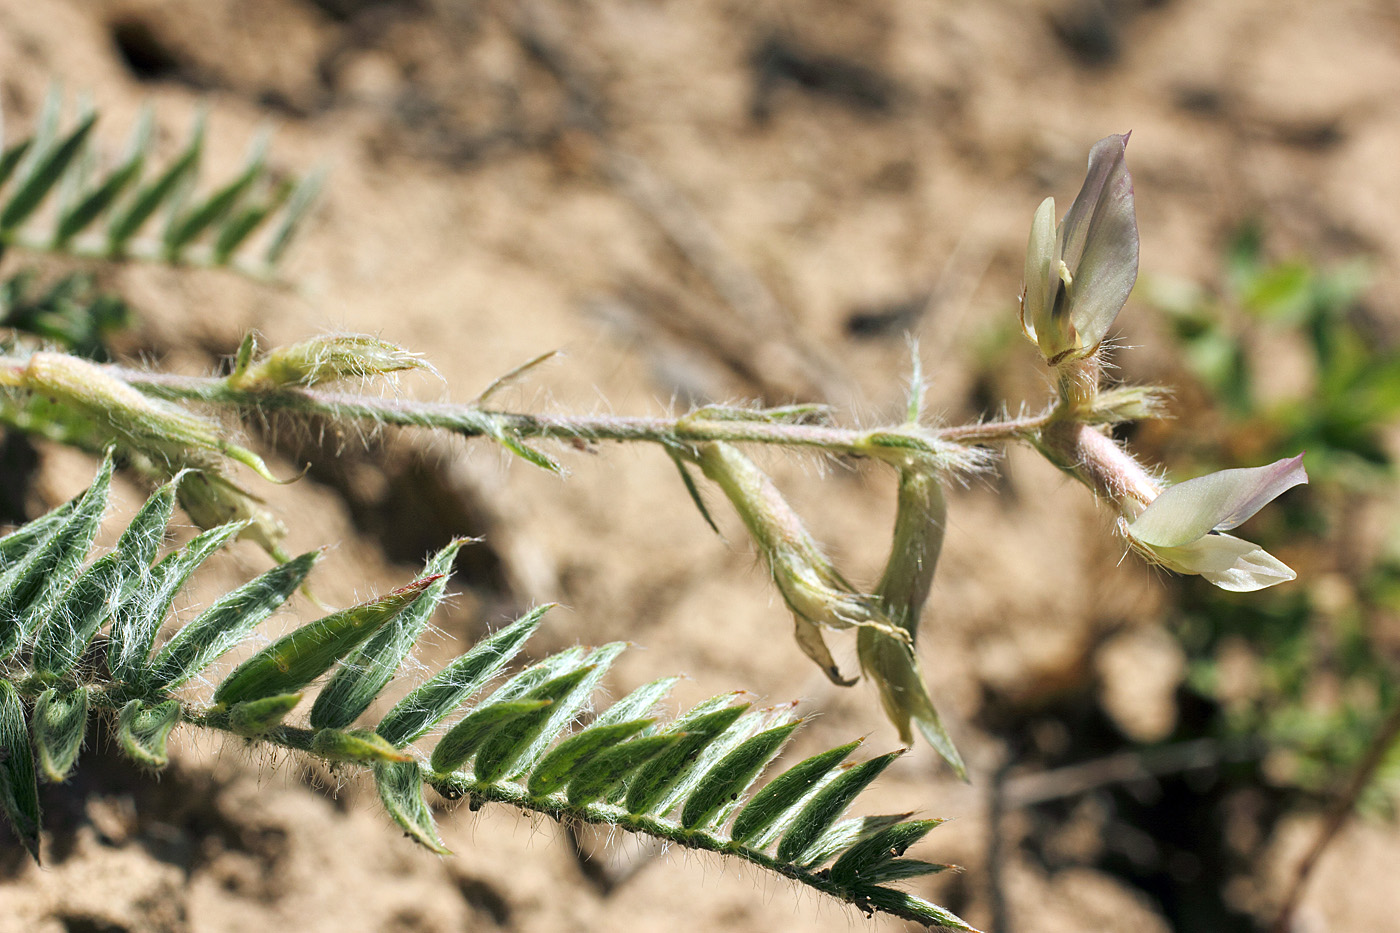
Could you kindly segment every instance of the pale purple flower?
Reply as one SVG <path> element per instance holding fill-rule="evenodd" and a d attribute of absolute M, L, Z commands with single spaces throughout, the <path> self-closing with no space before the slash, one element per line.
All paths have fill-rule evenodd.
<path fill-rule="evenodd" d="M 1230 591 L 1253 591 L 1294 579 L 1297 574 L 1259 546 L 1224 533 L 1237 527 L 1286 490 L 1308 481 L 1301 454 L 1263 467 L 1220 471 L 1168 487 L 1132 521 L 1122 520 L 1122 527 L 1132 546 L 1154 562 L 1180 573 L 1201 575 L 1215 585 Z"/>
<path fill-rule="evenodd" d="M 1054 226 L 1055 199 L 1046 197 L 1034 215 L 1026 259 L 1021 304 L 1022 327 L 1050 365 L 1089 356 L 1096 351 L 1130 294 L 1137 275 L 1139 243 L 1134 207 L 1132 181 L 1125 164 L 1127 134 L 1106 137 L 1091 148 L 1085 183 L 1058 227 Z"/>

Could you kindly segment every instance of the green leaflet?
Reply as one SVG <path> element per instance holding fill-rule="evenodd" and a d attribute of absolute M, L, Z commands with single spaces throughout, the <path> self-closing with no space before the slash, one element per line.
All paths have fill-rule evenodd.
<path fill-rule="evenodd" d="M 72 583 L 97 531 L 106 505 L 112 474 L 112 461 L 110 455 L 105 460 L 96 480 L 81 496 L 50 537 L 9 567 L 0 577 L 0 660 L 13 653 L 41 621 L 49 616 L 65 588 Z"/>
<path fill-rule="evenodd" d="M 138 153 L 109 175 L 106 180 L 60 217 L 53 241 L 54 248 L 63 249 L 71 239 L 88 226 L 104 211 L 113 204 L 118 196 L 139 177 L 144 162 L 143 153 Z"/>
<path fill-rule="evenodd" d="M 665 677 L 641 686 L 600 713 L 592 724 L 594 727 L 610 725 L 644 717 L 663 699 L 680 679 L 676 677 Z"/>
<path fill-rule="evenodd" d="M 521 700 L 549 700 L 549 704 L 526 714 L 506 728 L 497 729 L 485 738 L 477 752 L 472 769 L 477 780 L 484 783 L 494 783 L 514 773 L 517 763 L 527 759 L 527 750 L 538 745 L 547 745 L 587 699 L 602 672 L 592 664 L 584 664 L 539 686 L 524 696 Z M 525 761 L 521 768 L 528 768 L 530 761 Z"/>
<path fill-rule="evenodd" d="M 400 701 L 381 721 L 376 731 L 393 744 L 400 747 L 418 737 L 444 718 L 501 671 L 535 630 L 543 616 L 555 604 L 547 604 L 536 609 L 510 625 L 478 643 Z"/>
<path fill-rule="evenodd" d="M 385 809 L 410 838 L 439 855 L 451 855 L 451 851 L 441 842 L 431 812 L 424 801 L 422 780 L 416 763 L 410 762 L 376 764 L 374 768 L 376 786 Z"/>
<path fill-rule="evenodd" d="M 522 716 L 534 713 L 551 705 L 552 701 L 548 699 L 523 699 L 491 703 L 475 709 L 450 729 L 443 737 L 433 751 L 430 764 L 433 771 L 438 774 L 446 774 L 457 770 L 476 751 L 483 741 L 497 729 Z"/>
<path fill-rule="evenodd" d="M 680 819 L 681 825 L 688 829 L 699 828 L 711 821 L 724 807 L 737 801 L 756 777 L 778 752 L 800 723 L 793 722 L 765 730 L 749 738 L 709 769 L 686 800 Z"/>
<path fill-rule="evenodd" d="M 400 763 L 413 761 L 413 757 L 397 749 L 376 733 L 366 730 L 320 729 L 312 738 L 311 753 L 330 761 L 347 762 L 370 765 L 388 763 Z"/>
<path fill-rule="evenodd" d="M 319 694 L 310 714 L 312 728 L 344 728 L 361 715 L 390 681 L 419 638 L 442 598 L 453 562 L 461 546 L 469 539 L 459 538 L 450 543 L 427 562 L 422 575 L 440 577 L 405 609 L 352 653 Z"/>
<path fill-rule="evenodd" d="M 47 688 L 36 701 L 33 717 L 34 742 L 40 767 L 46 779 L 53 782 L 65 781 L 76 762 L 85 736 L 89 705 L 89 695 L 86 686 L 69 691 Z"/>
<path fill-rule="evenodd" d="M 124 752 L 138 763 L 157 769 L 162 768 L 168 763 L 167 742 L 170 733 L 181 720 L 182 710 L 180 702 L 172 699 L 156 704 L 151 704 L 135 699 L 125 704 L 120 711 L 118 718 L 118 740 Z"/>
<path fill-rule="evenodd" d="M 803 864 L 825 831 L 835 822 L 854 799 L 860 793 L 897 758 L 904 753 L 902 749 L 851 766 L 815 794 L 797 813 L 778 844 L 777 855 L 780 860 Z"/>
<path fill-rule="evenodd" d="M 12 564 L 49 539 L 66 520 L 81 497 L 69 501 L 40 517 L 22 526 L 0 539 L 0 574 L 8 570 Z"/>
<path fill-rule="evenodd" d="M 872 908 L 915 919 L 934 931 L 957 931 L 961 933 L 979 933 L 976 929 L 966 923 L 954 914 L 936 905 L 898 889 L 876 886 L 861 889 L 860 895 L 864 904 Z"/>
<path fill-rule="evenodd" d="M 269 268 L 275 267 L 280 261 L 301 223 L 318 195 L 326 177 L 326 170 L 319 169 L 306 176 L 296 187 L 287 199 L 287 204 L 277 228 L 269 239 L 269 244 L 264 256 L 264 263 Z"/>
<path fill-rule="evenodd" d="M 603 751 L 635 735 L 655 721 L 650 719 L 633 720 L 592 726 L 565 739 L 546 754 L 531 774 L 527 783 L 527 791 L 534 796 L 541 796 L 556 792 L 567 784 L 581 768 Z"/>
<path fill-rule="evenodd" d="M 35 767 L 23 705 L 15 688 L 8 680 L 0 679 L 0 805 L 20 842 L 37 863 L 39 859 L 39 834 L 41 822 Z"/>
<path fill-rule="evenodd" d="M 234 733 L 247 737 L 253 737 L 263 735 L 278 727 L 303 698 L 301 693 L 280 694 L 234 704 L 229 711 L 228 715 L 230 727 Z"/>
<path fill-rule="evenodd" d="M 607 797 L 637 770 L 687 737 L 685 733 L 669 732 L 639 737 L 604 750 L 581 768 L 568 784 L 566 796 L 570 805 L 577 806 L 588 804 Z"/>
<path fill-rule="evenodd" d="M 941 819 L 902 822 L 876 833 L 871 834 L 845 851 L 831 867 L 830 877 L 833 882 L 848 886 L 860 883 L 876 883 L 883 880 L 893 880 L 888 874 L 880 875 L 881 869 L 902 863 L 915 861 L 901 858 L 906 850 L 943 822 Z M 947 866 L 932 866 L 929 871 L 941 870 Z M 929 863 L 915 863 L 921 867 Z"/>
<path fill-rule="evenodd" d="M 57 609 L 41 622 L 34 638 L 34 666 L 38 671 L 54 676 L 64 675 L 74 666 L 104 623 L 135 593 L 163 538 L 174 505 L 175 491 L 173 482 L 161 487 L 141 508 L 121 536 L 115 549 L 94 562 L 65 593 Z"/>
<path fill-rule="evenodd" d="M 18 187 L 0 212 L 0 232 L 10 232 L 29 217 L 60 178 L 83 146 L 96 121 L 96 115 L 90 115 L 61 143 L 35 161 L 33 169 Z"/>
<path fill-rule="evenodd" d="M 220 226 L 213 248 L 214 261 L 219 264 L 227 264 L 232 255 L 262 223 L 287 201 L 295 186 L 288 181 L 276 186 L 272 194 L 262 201 L 240 208 Z"/>
<path fill-rule="evenodd" d="M 633 814 L 652 812 L 667 797 L 668 793 L 689 771 L 706 746 L 736 722 L 748 707 L 746 703 L 697 714 L 695 710 L 670 725 L 666 731 L 685 734 L 672 747 L 641 768 L 629 784 L 625 802 L 626 809 Z"/>
<path fill-rule="evenodd" d="M 145 683 L 151 690 L 168 690 L 182 685 L 245 638 L 250 631 L 288 598 L 302 583 L 319 557 L 321 552 L 309 552 L 274 568 L 220 598 L 196 618 L 178 630 L 147 668 Z"/>
<path fill-rule="evenodd" d="M 577 684 L 566 693 L 555 697 L 552 706 L 539 714 L 539 730 L 533 730 L 533 723 L 523 723 L 518 736 L 513 740 L 508 740 L 504 732 L 492 737 L 477 755 L 474 771 L 481 780 L 496 780 L 488 775 L 519 777 L 533 769 L 552 743 L 568 726 L 588 702 L 597 686 L 613 662 L 626 648 L 626 642 L 616 642 L 599 647 L 588 655 L 584 675 Z"/>
<path fill-rule="evenodd" d="M 151 647 L 158 631 L 175 597 L 194 571 L 215 552 L 231 540 L 245 527 L 245 523 L 230 523 L 213 528 L 198 535 L 179 551 L 168 555 L 152 568 L 141 586 L 137 599 L 128 602 L 116 615 L 111 629 L 108 656 L 109 667 L 116 679 L 129 683 L 139 682 L 146 673 Z"/>
<path fill-rule="evenodd" d="M 32 140 L 24 140 L 3 151 L 0 155 L 0 185 L 3 185 L 14 171 L 16 167 L 28 152 L 32 144 Z"/>
<path fill-rule="evenodd" d="M 148 185 L 138 190 L 125 209 L 112 217 L 107 230 L 108 254 L 114 257 L 122 255 L 131 239 L 156 210 L 178 193 L 178 189 L 197 172 L 202 152 L 205 128 L 205 118 L 202 111 L 195 121 L 190 140 L 185 149 L 169 167 Z"/>
<path fill-rule="evenodd" d="M 795 765 L 771 781 L 751 798 L 735 818 L 729 833 L 735 842 L 763 848 L 785 827 L 784 817 L 820 785 L 824 778 L 860 745 L 860 740 L 813 756 Z"/>
<path fill-rule="evenodd" d="M 910 874 L 922 874 L 943 869 L 947 866 L 933 866 L 902 857 L 912 845 L 929 834 L 943 820 L 910 820 L 868 835 L 845 851 L 832 867 L 832 881 L 837 884 L 851 885 L 860 883 L 873 884 L 899 877 L 911 877 L 888 873 L 888 867 L 906 863 L 929 867 L 924 871 L 916 871 Z"/>
<path fill-rule="evenodd" d="M 910 813 L 860 817 L 836 822 L 824 831 L 813 841 L 795 862 L 803 868 L 815 868 L 870 836 L 875 835 L 908 819 Z"/>
<path fill-rule="evenodd" d="M 215 692 L 214 703 L 223 705 L 297 691 L 322 674 L 400 612 L 437 578 L 427 577 L 416 581 L 377 600 L 366 602 L 307 624 L 286 635 L 243 663 L 222 682 Z"/>
<path fill-rule="evenodd" d="M 227 215 L 264 171 L 267 142 L 267 137 L 264 133 L 253 145 L 247 165 L 240 175 L 196 206 L 172 219 L 165 232 L 163 240 L 164 254 L 169 261 L 177 261 L 184 249 L 206 230 Z"/>

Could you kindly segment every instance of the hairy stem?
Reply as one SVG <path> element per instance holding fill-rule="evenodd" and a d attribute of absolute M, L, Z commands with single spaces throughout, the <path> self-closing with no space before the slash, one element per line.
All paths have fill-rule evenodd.
<path fill-rule="evenodd" d="M 1009 442 L 1033 437 L 1050 419 L 1045 415 L 940 428 L 907 425 L 897 429 L 866 430 L 777 420 L 754 420 L 707 416 L 704 410 L 679 417 L 574 416 L 512 413 L 459 404 L 376 397 L 316 388 L 286 388 L 258 391 L 236 388 L 225 378 L 170 375 L 106 366 L 108 374 L 152 397 L 177 401 L 191 401 L 242 412 L 286 412 L 327 417 L 343 423 L 426 428 L 451 432 L 466 437 L 508 437 L 518 440 L 649 442 L 667 445 L 690 445 L 718 441 L 821 449 L 832 453 L 892 459 L 897 457 L 936 458 L 941 452 L 956 462 L 967 448 L 983 444 Z M 24 360 L 0 356 L 0 385 L 23 386 Z"/>

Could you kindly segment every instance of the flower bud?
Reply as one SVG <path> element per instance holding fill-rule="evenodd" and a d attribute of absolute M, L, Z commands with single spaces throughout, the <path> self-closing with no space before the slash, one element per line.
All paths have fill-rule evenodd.
<path fill-rule="evenodd" d="M 260 361 L 250 364 L 252 346 L 248 340 L 241 349 L 235 371 L 228 379 L 238 388 L 252 391 L 311 386 L 348 378 L 368 378 L 413 369 L 430 369 L 421 358 L 391 343 L 363 335 L 331 335 L 315 337 L 286 347 L 276 348 Z"/>
<path fill-rule="evenodd" d="M 846 685 L 855 682 L 842 677 L 822 637 L 821 628 L 843 629 L 873 625 L 900 642 L 908 638 L 905 632 L 881 617 L 875 598 L 857 593 L 839 574 L 769 478 L 748 457 L 729 444 L 718 442 L 703 445 L 698 460 L 702 471 L 724 491 L 739 514 L 773 575 L 775 584 L 794 616 L 798 645 L 835 683 Z"/>
<path fill-rule="evenodd" d="M 210 468 L 212 461 L 204 452 L 220 453 L 252 468 L 268 481 L 278 482 L 258 455 L 224 439 L 223 427 L 172 404 L 148 396 L 110 374 L 99 365 L 65 354 L 38 352 L 28 359 L 22 385 L 30 390 L 49 397 L 87 417 L 106 440 L 114 440 L 169 467 Z"/>
<path fill-rule="evenodd" d="M 1055 199 L 1046 197 L 1034 215 L 1026 258 L 1021 303 L 1022 327 L 1050 365 L 1090 356 L 1097 350 L 1131 291 L 1136 279 L 1139 248 L 1131 179 L 1124 160 L 1127 134 L 1104 138 L 1091 149 L 1086 181 L 1057 229 L 1054 223 Z"/>
<path fill-rule="evenodd" d="M 946 502 L 940 481 L 927 471 L 907 470 L 901 472 L 896 519 L 890 556 L 876 594 L 885 617 L 908 633 L 908 639 L 898 639 L 874 627 L 864 627 L 857 633 L 857 648 L 862 670 L 876 686 L 886 713 L 906 745 L 913 744 L 913 726 L 943 756 L 959 775 L 966 778 L 965 765 L 940 720 L 924 680 L 914 647 L 923 608 L 930 590 L 943 539 L 946 522 Z"/>

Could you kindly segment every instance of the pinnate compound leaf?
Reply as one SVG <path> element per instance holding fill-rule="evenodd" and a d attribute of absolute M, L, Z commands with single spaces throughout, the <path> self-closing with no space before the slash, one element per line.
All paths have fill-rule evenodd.
<path fill-rule="evenodd" d="M 221 597 L 196 618 L 179 629 L 164 646 L 147 670 L 145 682 L 151 690 L 168 690 L 182 685 L 245 638 L 250 631 L 286 600 L 302 583 L 319 557 L 320 552 L 309 552 L 268 571 L 251 581 Z"/>
<path fill-rule="evenodd" d="M 778 844 L 777 855 L 780 860 L 804 865 L 816 844 L 855 798 L 898 757 L 904 753 L 902 749 L 850 766 L 819 791 L 797 813 Z"/>
<path fill-rule="evenodd" d="M 753 796 L 736 817 L 731 827 L 730 836 L 736 842 L 760 848 L 764 847 L 786 827 L 786 817 L 810 795 L 816 791 L 831 772 L 860 745 L 860 741 L 853 742 L 815 755 L 793 766 L 770 782 Z"/>
<path fill-rule="evenodd" d="M 89 704 L 88 688 L 80 686 L 70 692 L 48 687 L 37 699 L 33 715 L 34 742 L 40 767 L 47 781 L 62 782 L 71 773 L 81 749 L 86 732 Z"/>
<path fill-rule="evenodd" d="M 112 459 L 108 457 L 93 484 L 81 496 L 51 535 L 0 574 L 0 659 L 14 652 L 40 622 L 51 614 L 63 592 L 76 578 L 78 569 L 90 548 L 106 506 L 112 474 Z"/>
<path fill-rule="evenodd" d="M 318 677 L 393 618 L 435 581 L 436 577 L 426 577 L 398 589 L 380 598 L 337 612 L 298 628 L 250 658 L 233 671 L 216 690 L 213 702 L 223 705 L 297 691 Z"/>
<path fill-rule="evenodd" d="M 25 849 L 37 863 L 39 859 L 39 836 L 41 820 L 37 786 L 37 779 L 23 704 L 13 684 L 0 678 L 0 804 L 11 827 Z"/>
<path fill-rule="evenodd" d="M 174 699 L 155 704 L 150 704 L 134 698 L 124 705 L 118 714 L 118 740 L 124 752 L 137 763 L 156 769 L 163 768 L 168 763 L 167 742 L 170 733 L 181 720 L 182 710 L 180 702 Z"/>
<path fill-rule="evenodd" d="M 737 802 L 752 782 L 778 752 L 800 723 L 792 722 L 767 729 L 747 739 L 710 768 L 687 799 L 681 815 L 681 825 L 688 829 L 700 828 L 710 822 L 727 806 Z"/>
<path fill-rule="evenodd" d="M 391 621 L 347 657 L 344 663 L 319 694 L 311 712 L 310 721 L 313 728 L 344 728 L 361 715 L 390 681 L 425 629 L 429 619 L 441 601 L 456 554 L 467 540 L 458 538 L 450 543 L 430 559 L 424 569 L 424 576 L 434 576 L 439 578 Z"/>
<path fill-rule="evenodd" d="M 413 761 L 376 764 L 374 770 L 376 786 L 385 809 L 411 839 L 438 855 L 451 855 L 451 851 L 442 843 L 430 810 L 424 800 L 423 785 L 418 767 Z"/>
<path fill-rule="evenodd" d="M 400 747 L 420 736 L 452 712 L 505 667 L 536 629 L 543 616 L 554 604 L 547 604 L 534 610 L 515 622 L 478 643 L 405 697 L 382 719 L 376 731 L 393 744 Z"/>

